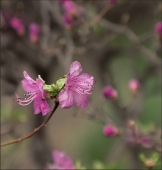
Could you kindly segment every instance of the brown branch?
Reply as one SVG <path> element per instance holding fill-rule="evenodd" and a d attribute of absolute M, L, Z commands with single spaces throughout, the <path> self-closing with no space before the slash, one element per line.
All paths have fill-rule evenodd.
<path fill-rule="evenodd" d="M 16 143 L 17 143 L 24 140 L 29 138 L 33 136 L 35 134 L 45 126 L 46 126 L 47 123 L 50 119 L 56 110 L 58 108 L 59 104 L 60 103 L 56 102 L 54 108 L 51 112 L 47 119 L 46 118 L 45 122 L 42 123 L 39 127 L 34 129 L 34 131 L 25 136 L 21 138 L 16 139 L 9 142 L 3 143 L 2 142 L 1 147 Z"/>

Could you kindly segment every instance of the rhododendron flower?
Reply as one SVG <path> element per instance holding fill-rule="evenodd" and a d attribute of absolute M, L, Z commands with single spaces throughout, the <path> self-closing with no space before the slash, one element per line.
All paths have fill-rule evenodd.
<path fill-rule="evenodd" d="M 31 23 L 29 26 L 29 35 L 31 42 L 35 42 L 34 43 L 38 41 L 38 39 L 40 32 L 40 27 L 35 23 Z"/>
<path fill-rule="evenodd" d="M 44 82 L 43 81 L 41 78 L 37 78 L 35 82 L 29 75 L 28 75 L 26 71 L 23 72 L 25 78 L 22 82 L 23 89 L 28 93 L 24 95 L 26 96 L 26 98 L 22 98 L 20 97 L 16 94 L 17 99 L 17 103 L 20 105 L 25 106 L 29 104 L 33 101 L 34 101 L 34 114 L 39 114 L 41 111 L 43 116 L 47 114 L 50 110 L 50 108 L 45 98 L 46 97 L 46 93 L 43 89 Z"/>
<path fill-rule="evenodd" d="M 103 130 L 104 135 L 108 137 L 112 137 L 117 135 L 118 133 L 118 129 L 115 127 L 111 125 L 106 125 Z"/>
<path fill-rule="evenodd" d="M 63 6 L 64 8 L 66 13 L 71 17 L 75 17 L 77 15 L 78 11 L 77 6 L 73 1 L 69 0 L 68 1 L 66 0 L 64 1 L 63 2 Z"/>
<path fill-rule="evenodd" d="M 64 20 L 65 24 L 68 29 L 72 28 L 73 24 L 74 21 L 71 19 L 67 13 L 65 13 L 64 16 Z"/>
<path fill-rule="evenodd" d="M 130 80 L 128 85 L 130 90 L 133 92 L 135 92 L 139 89 L 140 85 L 139 81 L 137 79 L 134 79 Z"/>
<path fill-rule="evenodd" d="M 61 107 L 64 108 L 69 108 L 73 106 L 75 104 L 79 107 L 83 108 L 87 106 L 88 104 L 88 94 L 91 94 L 93 90 L 94 81 L 94 77 L 86 73 L 79 74 L 82 72 L 82 68 L 80 63 L 76 61 L 71 64 L 69 73 L 67 75 L 64 89 L 60 91 L 59 96 L 59 102 Z"/>
<path fill-rule="evenodd" d="M 158 22 L 155 27 L 155 29 L 156 33 L 160 36 L 162 36 L 162 22 Z"/>
<path fill-rule="evenodd" d="M 52 154 L 53 159 L 54 163 L 55 164 L 48 164 L 46 169 L 55 169 L 59 170 L 62 169 L 66 170 L 70 169 L 68 170 L 72 170 L 74 169 L 74 165 L 72 160 L 70 159 L 72 158 L 67 157 L 65 153 L 63 152 L 57 151 L 53 151 Z"/>
<path fill-rule="evenodd" d="M 103 94 L 106 98 L 110 98 L 114 99 L 117 98 L 118 94 L 116 90 L 111 86 L 106 86 L 103 90 L 102 92 Z"/>
<path fill-rule="evenodd" d="M 15 17 L 10 20 L 10 25 L 19 35 L 23 35 L 25 31 L 24 25 L 21 20 Z"/>

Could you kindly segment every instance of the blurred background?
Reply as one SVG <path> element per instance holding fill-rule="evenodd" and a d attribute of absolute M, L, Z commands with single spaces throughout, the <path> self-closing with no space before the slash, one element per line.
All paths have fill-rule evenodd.
<path fill-rule="evenodd" d="M 162 20 L 162 2 L 159 0 L 154 1 L 145 0 L 141 1 L 135 0 L 77 0 L 73 1 L 75 5 L 69 8 L 65 7 L 63 0 L 49 0 L 45 1 L 23 0 L 2 0 L 0 9 L 1 21 L 0 27 L 1 31 L 1 143 L 24 136 L 35 129 L 45 120 L 48 115 L 43 117 L 41 113 L 37 115 L 33 114 L 33 104 L 23 107 L 14 102 L 15 93 L 22 97 L 25 93 L 21 85 L 24 69 L 34 80 L 39 74 L 49 84 L 55 83 L 57 79 L 64 75 L 68 72 L 70 64 L 74 61 L 78 61 L 82 64 L 83 72 L 93 75 L 96 81 L 93 93 L 89 96 L 89 107 L 82 109 L 75 106 L 69 109 L 62 109 L 59 107 L 56 112 L 45 127 L 32 137 L 22 142 L 1 148 L 1 169 L 44 169 L 47 163 L 52 163 L 51 151 L 58 150 L 66 152 L 74 162 L 80 160 L 83 165 L 90 168 L 95 167 L 110 169 L 142 169 L 145 165 L 139 157 L 142 153 L 149 157 L 154 153 L 161 154 L 161 60 L 162 54 L 161 50 L 162 34 L 156 30 L 156 24 Z M 151 142 L 146 142 L 142 145 L 136 144 L 131 141 L 129 134 L 131 130 L 129 125 L 130 119 L 134 121 L 141 134 L 148 137 Z M 138 79 L 140 86 L 137 97 L 127 109 L 123 109 L 119 106 L 124 105 L 131 100 L 134 94 L 129 90 L 128 83 L 132 79 Z M 102 94 L 103 88 L 108 85 L 114 86 L 118 93 L 118 103 L 108 99 Z M 107 137 L 103 135 L 103 129 L 106 124 L 113 124 L 121 131 L 123 135 L 112 137 Z M 51 110 L 54 106 L 53 100 L 49 100 Z"/>

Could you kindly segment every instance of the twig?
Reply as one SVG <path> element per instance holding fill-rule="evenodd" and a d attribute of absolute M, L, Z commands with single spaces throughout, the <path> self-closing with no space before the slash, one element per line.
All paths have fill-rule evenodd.
<path fill-rule="evenodd" d="M 58 108 L 59 104 L 60 103 L 56 102 L 54 108 L 51 112 L 49 116 L 46 120 L 46 121 L 41 124 L 38 128 L 34 129 L 34 131 L 25 136 L 21 138 L 16 139 L 9 142 L 3 143 L 2 142 L 1 147 L 16 143 L 17 143 L 31 137 L 35 134 L 45 126 L 46 126 L 47 123 L 50 119 L 54 113 L 57 108 Z"/>
<path fill-rule="evenodd" d="M 93 24 L 90 26 L 93 26 L 98 23 L 101 18 L 103 18 L 104 15 L 110 10 L 112 6 L 110 5 L 107 6 L 101 10 L 101 11 L 94 19 L 91 24 Z"/>

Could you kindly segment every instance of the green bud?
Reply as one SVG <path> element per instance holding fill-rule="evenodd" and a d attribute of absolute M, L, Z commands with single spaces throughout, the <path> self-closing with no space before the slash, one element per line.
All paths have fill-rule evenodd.
<path fill-rule="evenodd" d="M 58 80 L 56 82 L 56 86 L 59 91 L 62 90 L 63 86 L 64 87 L 66 79 L 66 76 L 65 76 L 63 77 L 62 77 Z"/>
<path fill-rule="evenodd" d="M 66 78 L 66 76 L 63 77 L 61 77 L 58 81 L 57 79 L 56 84 L 53 84 L 49 85 L 45 84 L 43 87 L 43 89 L 51 95 L 53 96 L 57 96 L 59 93 L 63 88 L 65 84 Z"/>

